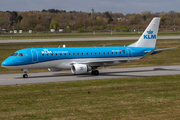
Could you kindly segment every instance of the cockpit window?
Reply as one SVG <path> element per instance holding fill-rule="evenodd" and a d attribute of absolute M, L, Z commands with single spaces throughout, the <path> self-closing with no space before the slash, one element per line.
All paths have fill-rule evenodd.
<path fill-rule="evenodd" d="M 23 53 L 20 53 L 17 55 L 23 57 Z"/>
<path fill-rule="evenodd" d="M 19 53 L 14 53 L 10 56 L 17 56 L 18 54 Z"/>
<path fill-rule="evenodd" d="M 23 53 L 14 53 L 10 56 L 18 56 L 23 57 Z"/>

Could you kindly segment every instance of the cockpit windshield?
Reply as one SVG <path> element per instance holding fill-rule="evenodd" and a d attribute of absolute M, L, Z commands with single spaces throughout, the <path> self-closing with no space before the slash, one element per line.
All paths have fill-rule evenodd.
<path fill-rule="evenodd" d="M 17 56 L 18 54 L 19 53 L 14 53 L 10 56 Z"/>
<path fill-rule="evenodd" d="M 18 56 L 23 57 L 23 53 L 14 53 L 10 56 Z"/>
<path fill-rule="evenodd" d="M 17 55 L 23 57 L 23 53 L 20 53 Z"/>

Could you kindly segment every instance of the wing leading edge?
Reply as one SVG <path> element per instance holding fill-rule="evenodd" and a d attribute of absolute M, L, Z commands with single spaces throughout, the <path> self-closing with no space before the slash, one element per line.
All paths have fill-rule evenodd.
<path fill-rule="evenodd" d="M 133 61 L 140 59 L 140 57 L 135 57 L 137 58 L 130 58 L 132 59 L 127 58 L 121 59 L 123 58 L 118 59 L 104 60 L 91 60 L 87 61 L 89 60 L 85 61 L 80 61 L 71 63 L 71 65 L 74 64 L 85 64 L 89 66 L 107 66 L 111 65 L 115 64 L 113 65 L 118 64 L 122 64 Z"/>

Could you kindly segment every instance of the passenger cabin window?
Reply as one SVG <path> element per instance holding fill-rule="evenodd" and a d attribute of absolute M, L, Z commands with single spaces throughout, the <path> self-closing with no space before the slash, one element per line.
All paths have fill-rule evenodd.
<path fill-rule="evenodd" d="M 71 53 L 68 54 L 71 55 Z"/>
<path fill-rule="evenodd" d="M 75 53 L 72 54 L 75 55 Z"/>
<path fill-rule="evenodd" d="M 58 55 L 56 52 L 56 57 Z"/>

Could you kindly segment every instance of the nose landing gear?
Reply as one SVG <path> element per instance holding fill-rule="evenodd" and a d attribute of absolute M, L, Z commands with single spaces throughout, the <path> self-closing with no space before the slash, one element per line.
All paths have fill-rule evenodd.
<path fill-rule="evenodd" d="M 24 72 L 23 77 L 24 78 L 28 78 L 28 77 L 27 73 L 28 69 L 23 69 Z"/>
<path fill-rule="evenodd" d="M 23 78 L 28 78 L 28 75 L 27 74 L 23 74 Z"/>

